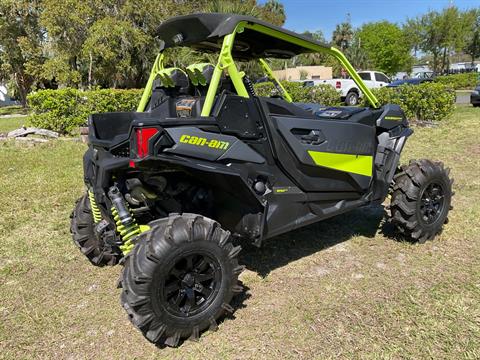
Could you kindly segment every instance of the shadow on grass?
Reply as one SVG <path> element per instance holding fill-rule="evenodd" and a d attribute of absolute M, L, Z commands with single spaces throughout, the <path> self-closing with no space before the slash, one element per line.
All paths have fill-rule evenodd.
<path fill-rule="evenodd" d="M 242 243 L 243 250 L 240 254 L 239 262 L 251 270 L 257 272 L 260 276 L 265 277 L 273 270 L 283 266 L 291 262 L 346 241 L 356 235 L 371 238 L 375 237 L 378 230 L 387 236 L 393 236 L 394 232 L 389 226 L 382 221 L 384 217 L 384 207 L 380 205 L 370 205 L 352 211 L 290 232 L 264 241 L 262 247 L 258 248 L 247 242 Z"/>
<path fill-rule="evenodd" d="M 246 308 L 245 301 L 251 297 L 250 288 L 244 284 L 239 280 L 239 285 L 243 286 L 243 291 L 240 293 L 235 295 L 232 300 L 230 304 L 234 309 L 232 314 L 227 314 L 223 316 L 216 320 L 217 327 L 211 328 L 200 332 L 199 339 L 193 339 L 193 341 L 197 341 L 201 338 L 203 334 L 209 331 L 217 331 L 219 325 L 223 323 L 224 321 L 235 320 L 235 312 L 239 309 Z M 176 347 L 180 347 L 186 342 L 192 341 L 191 339 L 180 339 Z M 162 342 L 155 344 L 158 349 L 164 349 L 169 347 Z"/>

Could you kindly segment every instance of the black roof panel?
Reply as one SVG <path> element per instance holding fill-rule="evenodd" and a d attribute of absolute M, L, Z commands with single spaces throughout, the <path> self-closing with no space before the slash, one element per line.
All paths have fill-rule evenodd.
<path fill-rule="evenodd" d="M 158 36 L 162 42 L 162 49 L 178 46 L 187 46 L 206 52 L 219 51 L 224 36 L 232 33 L 240 22 L 247 22 L 251 24 L 259 24 L 320 46 L 328 48 L 330 46 L 316 42 L 312 39 L 249 16 L 219 13 L 200 13 L 171 18 L 160 25 L 157 31 Z M 241 33 L 236 34 L 234 48 L 231 54 L 236 58 L 245 60 L 263 57 L 289 58 L 302 53 L 313 52 L 308 49 L 290 42 L 267 35 L 247 28 Z"/>

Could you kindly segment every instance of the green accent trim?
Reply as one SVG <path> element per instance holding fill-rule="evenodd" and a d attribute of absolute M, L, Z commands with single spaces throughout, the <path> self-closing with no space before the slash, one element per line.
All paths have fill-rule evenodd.
<path fill-rule="evenodd" d="M 259 61 L 263 69 L 266 74 L 282 91 L 284 99 L 288 102 L 292 102 L 293 101 L 290 95 L 286 90 L 284 87 L 276 77 L 266 61 L 260 57 Z"/>
<path fill-rule="evenodd" d="M 195 64 L 189 65 L 186 69 L 186 71 L 193 85 L 196 86 L 201 85 L 206 87 L 207 83 L 206 79 L 203 74 L 205 67 L 209 66 L 213 66 L 212 64 L 208 63 L 198 63 L 200 64 Z"/>
<path fill-rule="evenodd" d="M 385 120 L 396 121 L 402 121 L 403 119 L 403 117 L 399 116 L 385 116 L 384 118 Z"/>
<path fill-rule="evenodd" d="M 157 76 L 160 71 L 164 69 L 163 61 L 164 59 L 164 54 L 160 52 L 157 56 L 152 66 L 152 69 L 149 78 L 142 94 L 142 97 L 139 104 L 137 108 L 137 112 L 143 112 L 150 98 L 152 93 L 153 83 Z"/>
<path fill-rule="evenodd" d="M 242 29 L 246 28 L 254 30 L 270 36 L 284 40 L 313 51 L 326 53 L 334 57 L 342 64 L 373 107 L 377 108 L 379 104 L 378 100 L 372 92 L 366 86 L 356 71 L 342 52 L 334 47 L 328 48 L 322 46 L 308 41 L 259 24 L 253 24 L 246 22 L 240 22 L 236 29 Z"/>
<path fill-rule="evenodd" d="M 311 157 L 316 165 L 342 171 L 371 177 L 373 170 L 373 156 L 367 155 L 358 155 L 334 153 L 314 151 L 309 150 L 308 153 Z"/>
<path fill-rule="evenodd" d="M 231 52 L 236 32 L 242 32 L 237 25 L 237 29 L 231 34 L 225 36 L 223 42 L 221 50 L 212 78 L 205 100 L 204 105 L 202 109 L 201 116 L 209 116 L 212 108 L 222 73 L 225 70 L 229 75 L 238 95 L 247 98 L 249 97 L 248 93 L 242 80 L 244 73 L 238 71 L 232 56 Z"/>

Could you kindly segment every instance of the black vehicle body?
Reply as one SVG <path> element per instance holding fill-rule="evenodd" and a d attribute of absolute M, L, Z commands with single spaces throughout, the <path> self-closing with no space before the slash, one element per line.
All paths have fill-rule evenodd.
<path fill-rule="evenodd" d="M 208 118 L 197 117 L 181 118 L 170 112 L 169 99 L 165 99 L 162 106 L 148 113 L 112 113 L 91 115 L 89 122 L 90 147 L 84 158 L 86 185 L 93 189 L 99 203 L 107 210 L 110 206 L 106 194 L 115 179 L 119 182 L 138 177 L 143 185 L 153 191 L 159 191 L 148 179 L 172 173 L 200 182 L 212 197 L 208 215 L 219 222 L 232 232 L 251 238 L 258 245 L 264 239 L 338 214 L 374 201 L 384 201 L 406 139 L 412 132 L 399 106 L 390 105 L 374 110 L 366 108 L 320 108 L 313 104 L 290 104 L 281 99 L 256 97 L 246 100 L 236 95 L 223 94 L 217 100 L 212 116 Z M 359 174 L 316 164 L 308 152 L 356 157 L 362 156 L 371 160 L 371 174 Z M 148 156 L 136 159 L 136 131 L 142 128 L 156 128 L 159 132 L 149 140 Z M 228 143 L 228 149 L 214 148 L 185 142 L 188 136 Z M 167 213 L 173 210 L 167 206 L 162 209 L 162 200 L 158 200 L 157 206 Z M 227 207 L 234 205 L 240 212 L 228 211 Z M 178 203 L 175 212 L 187 210 Z M 235 114 L 228 112 L 235 107 Z"/>
<path fill-rule="evenodd" d="M 475 107 L 479 107 L 480 105 L 480 85 L 478 85 L 472 92 L 470 96 L 470 103 Z"/>

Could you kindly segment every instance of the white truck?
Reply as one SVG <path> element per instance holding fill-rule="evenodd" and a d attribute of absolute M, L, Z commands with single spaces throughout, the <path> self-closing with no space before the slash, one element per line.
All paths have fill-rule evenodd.
<path fill-rule="evenodd" d="M 328 84 L 332 86 L 340 92 L 342 100 L 347 105 L 352 106 L 357 105 L 362 94 L 355 83 L 352 79 L 345 79 L 313 80 L 303 80 L 304 86 L 311 86 L 323 84 Z M 364 82 L 367 87 L 371 89 L 384 87 L 390 83 L 390 79 L 386 75 L 381 72 L 375 71 L 361 71 L 357 73 Z"/>

